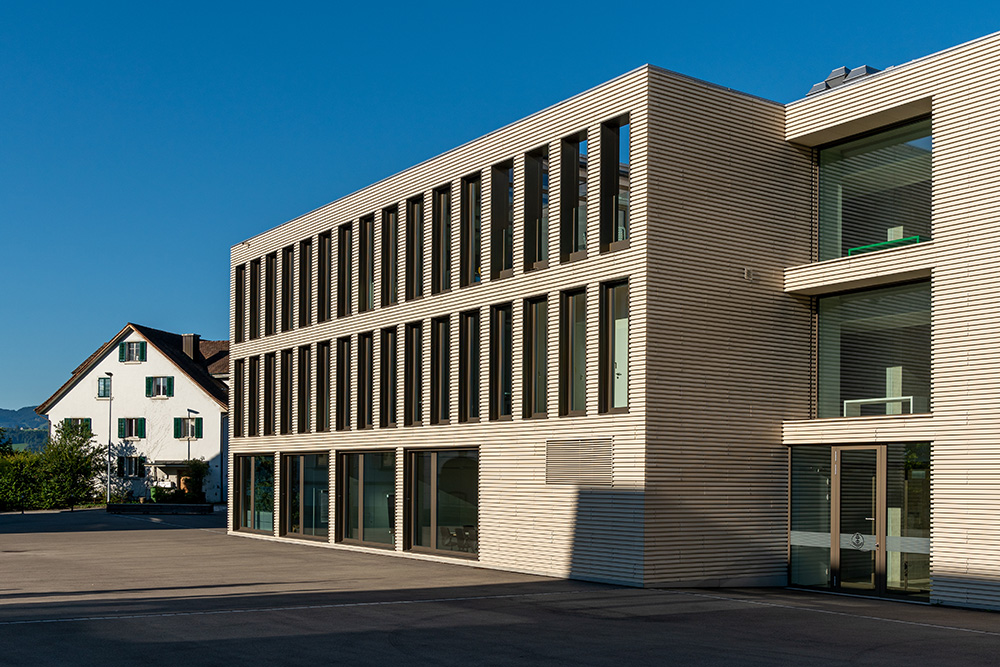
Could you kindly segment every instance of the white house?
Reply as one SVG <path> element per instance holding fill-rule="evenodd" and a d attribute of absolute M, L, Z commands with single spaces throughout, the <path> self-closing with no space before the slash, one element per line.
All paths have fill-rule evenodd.
<path fill-rule="evenodd" d="M 208 502 L 221 502 L 227 497 L 225 466 L 228 456 L 228 341 L 204 341 L 196 334 L 174 334 L 130 323 L 79 366 L 68 381 L 35 410 L 54 425 L 67 420 L 88 422 L 98 443 L 109 449 L 112 485 L 137 497 L 148 496 L 151 486 L 176 486 L 185 470 L 185 460 L 204 458 L 211 466 L 203 487 Z"/>

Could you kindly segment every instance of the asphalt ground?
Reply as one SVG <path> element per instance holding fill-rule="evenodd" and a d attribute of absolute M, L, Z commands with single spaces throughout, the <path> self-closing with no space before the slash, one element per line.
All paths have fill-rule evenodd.
<path fill-rule="evenodd" d="M 210 665 L 251 664 L 525 665 L 529 664 L 632 665 L 1000 665 L 1000 614 L 779 589 L 637 589 L 546 578 L 436 562 L 227 536 L 223 516 L 125 517 L 89 511 L 0 514 L 0 665 Z"/>

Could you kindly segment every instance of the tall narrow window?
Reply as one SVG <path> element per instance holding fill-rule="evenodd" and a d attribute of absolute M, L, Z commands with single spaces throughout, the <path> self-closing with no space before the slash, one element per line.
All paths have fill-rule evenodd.
<path fill-rule="evenodd" d="M 282 489 L 280 505 L 283 514 L 280 526 L 282 534 L 291 537 L 326 538 L 329 533 L 328 513 L 329 509 L 329 454 L 325 453 L 288 455 L 281 457 Z"/>
<path fill-rule="evenodd" d="M 247 530 L 272 533 L 274 528 L 274 455 L 236 455 L 234 459 L 236 478 L 234 486 L 234 497 L 235 503 L 233 519 L 234 527 L 239 530 Z"/>
<path fill-rule="evenodd" d="M 395 452 L 342 453 L 338 469 L 340 473 L 340 492 L 338 507 L 341 513 L 342 539 L 346 540 L 380 544 L 393 544 L 395 540 Z"/>
<path fill-rule="evenodd" d="M 281 434 L 287 434 L 291 432 L 292 410 L 292 373 L 293 351 L 292 349 L 281 350 L 280 363 L 280 392 L 279 429 Z"/>
<path fill-rule="evenodd" d="M 584 289 L 563 293 L 560 331 L 560 413 L 564 415 L 582 415 L 586 413 L 586 292 Z"/>
<path fill-rule="evenodd" d="M 548 148 L 544 147 L 525 156 L 525 254 L 524 265 L 525 271 L 546 268 L 548 264 L 549 173 L 548 162 Z"/>
<path fill-rule="evenodd" d="M 512 346 L 512 304 L 492 306 L 491 313 L 490 338 L 490 419 L 510 419 L 512 413 L 512 365 L 513 361 Z"/>
<path fill-rule="evenodd" d="M 545 418 L 547 411 L 547 298 L 542 297 L 525 301 L 524 338 L 524 418 Z"/>
<path fill-rule="evenodd" d="M 336 371 L 337 380 L 336 393 L 336 430 L 350 430 L 350 392 L 351 380 L 350 369 L 351 341 L 349 336 L 337 339 L 337 348 Z"/>
<path fill-rule="evenodd" d="M 234 325 L 234 334 L 235 342 L 239 343 L 245 341 L 245 332 L 246 324 L 245 320 L 246 312 L 247 285 L 246 284 L 246 264 L 241 264 L 236 267 L 235 274 L 234 316 L 235 320 Z"/>
<path fill-rule="evenodd" d="M 398 300 L 398 217 L 396 205 L 382 210 L 381 233 L 381 307 L 397 304 Z"/>
<path fill-rule="evenodd" d="M 298 281 L 299 285 L 298 304 L 298 327 L 305 327 L 312 324 L 312 300 L 313 296 L 312 279 L 312 238 L 299 242 L 299 262 Z"/>
<path fill-rule="evenodd" d="M 310 411 L 312 403 L 311 396 L 311 350 L 309 345 L 298 347 L 297 374 L 297 433 L 308 433 L 310 428 Z"/>
<path fill-rule="evenodd" d="M 359 222 L 359 312 L 366 312 L 374 308 L 374 216 L 362 217 Z"/>
<path fill-rule="evenodd" d="M 235 361 L 234 366 L 233 403 L 233 427 L 234 437 L 243 437 L 245 434 L 245 414 L 246 366 L 245 360 L 241 359 Z"/>
<path fill-rule="evenodd" d="M 338 294 L 337 307 L 337 317 L 345 317 L 351 314 L 352 268 L 352 232 L 351 223 L 338 227 L 338 266 L 337 289 Z"/>
<path fill-rule="evenodd" d="M 318 303 L 317 314 L 318 322 L 324 322 L 331 319 L 331 293 L 332 271 L 332 233 L 328 231 L 319 235 L 318 240 L 318 273 L 317 296 Z"/>
<path fill-rule="evenodd" d="M 328 432 L 330 428 L 330 341 L 317 342 L 316 363 L 316 432 Z"/>
<path fill-rule="evenodd" d="M 369 332 L 358 335 L 358 372 L 357 395 L 357 426 L 358 430 L 372 428 L 373 422 L 373 333 Z"/>
<path fill-rule="evenodd" d="M 260 436 L 260 395 L 261 389 L 260 356 L 252 356 L 249 361 L 249 381 L 248 404 L 248 436 Z"/>
<path fill-rule="evenodd" d="M 250 299 L 250 320 L 249 324 L 250 328 L 249 335 L 249 339 L 256 339 L 260 337 L 261 307 L 261 296 L 260 292 L 261 284 L 261 263 L 260 259 L 255 259 L 250 262 L 250 283 L 249 287 Z"/>
<path fill-rule="evenodd" d="M 450 323 L 448 315 L 431 320 L 431 424 L 443 424 L 448 423 L 450 416 Z"/>
<path fill-rule="evenodd" d="M 462 196 L 461 207 L 462 222 L 461 229 L 460 285 L 464 287 L 481 282 L 481 178 L 477 174 L 463 179 L 461 189 Z"/>
<path fill-rule="evenodd" d="M 276 333 L 277 299 L 277 253 L 270 253 L 265 258 L 265 292 L 264 299 L 265 303 L 264 307 L 265 311 L 265 335 L 272 335 Z"/>
<path fill-rule="evenodd" d="M 293 277 L 293 266 L 294 246 L 290 246 L 283 249 L 281 255 L 281 306 L 280 311 L 281 331 L 290 331 L 292 327 Z"/>
<path fill-rule="evenodd" d="M 560 206 L 560 244 L 561 262 L 572 261 L 586 257 L 587 231 L 587 145 L 586 133 L 563 140 L 561 149 Z"/>
<path fill-rule="evenodd" d="M 413 548 L 465 553 L 471 555 L 478 553 L 479 481 L 478 450 L 420 451 L 410 452 L 408 464 L 409 487 L 412 491 L 407 507 L 409 541 Z"/>
<path fill-rule="evenodd" d="M 397 330 L 395 326 L 381 330 L 380 349 L 380 427 L 396 427 L 397 419 Z"/>
<path fill-rule="evenodd" d="M 601 251 L 612 251 L 628 247 L 629 233 L 629 125 L 626 119 L 601 124 L 600 169 L 600 217 Z"/>
<path fill-rule="evenodd" d="M 491 279 L 505 278 L 513 275 L 513 221 L 514 201 L 513 162 L 508 162 L 492 167 L 491 194 Z"/>
<path fill-rule="evenodd" d="M 629 314 L 628 281 L 623 281 L 602 285 L 600 344 L 601 355 L 600 362 L 600 408 L 601 412 L 627 411 L 628 405 Z"/>
<path fill-rule="evenodd" d="M 423 297 L 424 236 L 423 203 L 423 195 L 407 200 L 406 225 L 406 277 L 405 296 L 407 300 Z"/>
<path fill-rule="evenodd" d="M 404 425 L 408 426 L 422 424 L 422 322 L 414 322 L 405 325 L 404 356 Z"/>
<path fill-rule="evenodd" d="M 480 379 L 480 318 L 478 309 L 460 313 L 459 334 L 459 422 L 479 421 Z"/>
<path fill-rule="evenodd" d="M 263 434 L 266 436 L 275 434 L 275 409 L 276 353 L 269 353 L 264 356 L 264 375 L 263 382 L 264 386 L 263 417 Z"/>
<path fill-rule="evenodd" d="M 432 222 L 432 282 L 431 286 L 432 294 L 440 293 L 449 290 L 451 286 L 451 196 L 450 185 L 433 190 Z"/>

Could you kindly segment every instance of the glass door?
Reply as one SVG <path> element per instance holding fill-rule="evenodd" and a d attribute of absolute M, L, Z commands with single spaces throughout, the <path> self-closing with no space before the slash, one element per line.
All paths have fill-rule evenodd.
<path fill-rule="evenodd" d="M 882 499 L 879 485 L 881 465 L 880 448 L 835 447 L 833 452 L 834 460 L 834 507 L 837 515 L 834 522 L 840 533 L 833 539 L 837 561 L 834 565 L 834 585 L 839 588 L 877 593 L 883 588 L 884 562 L 884 539 L 879 539 L 883 528 L 879 509 Z"/>

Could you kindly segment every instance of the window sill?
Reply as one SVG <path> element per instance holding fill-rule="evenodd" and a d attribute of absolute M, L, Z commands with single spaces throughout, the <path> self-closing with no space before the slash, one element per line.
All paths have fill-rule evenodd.
<path fill-rule="evenodd" d="M 562 255 L 561 262 L 564 263 L 570 263 L 587 259 L 587 250 L 582 250 L 580 251 L 574 252 L 567 254 Z"/>
<path fill-rule="evenodd" d="M 387 429 L 385 428 L 392 429 L 397 428 L 397 424 L 396 422 L 392 422 L 390 423 L 380 424 L 380 428 Z"/>
<path fill-rule="evenodd" d="M 170 398 L 171 398 L 171 396 L 161 395 L 158 395 L 154 396 L 147 396 L 152 400 L 166 400 Z"/>
<path fill-rule="evenodd" d="M 525 268 L 525 272 L 529 272 L 542 270 L 548 268 L 549 264 L 547 260 L 540 260 L 530 264 L 526 264 Z"/>
<path fill-rule="evenodd" d="M 476 416 L 477 417 L 471 417 L 464 419 L 460 419 L 458 423 L 478 424 L 481 420 L 480 417 Z"/>
<path fill-rule="evenodd" d="M 559 414 L 560 417 L 584 417 L 587 415 L 586 411 L 581 411 L 571 411 Z"/>
<path fill-rule="evenodd" d="M 548 419 L 548 413 L 535 413 L 531 414 L 524 414 L 523 419 L 527 420 Z"/>
<path fill-rule="evenodd" d="M 602 253 L 607 253 L 619 251 L 628 249 L 630 245 L 629 239 L 626 239 L 618 241 L 612 242 L 608 244 L 602 248 Z"/>
<path fill-rule="evenodd" d="M 449 425 L 450 423 L 450 419 L 441 419 L 436 421 L 432 421 L 431 424 L 436 426 L 445 425 Z"/>
<path fill-rule="evenodd" d="M 102 401 L 106 401 L 111 400 L 111 396 L 95 396 L 96 400 Z"/>
<path fill-rule="evenodd" d="M 180 436 L 182 437 L 175 438 L 175 440 L 182 441 L 196 441 L 202 439 L 204 439 L 193 436 L 189 437 L 185 436 Z"/>

